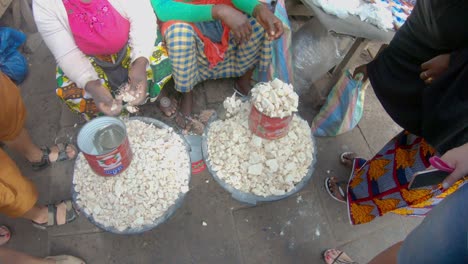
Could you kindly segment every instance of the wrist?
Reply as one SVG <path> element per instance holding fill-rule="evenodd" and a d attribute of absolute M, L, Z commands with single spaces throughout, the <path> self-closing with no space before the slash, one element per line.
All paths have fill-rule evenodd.
<path fill-rule="evenodd" d="M 224 16 L 226 8 L 228 8 L 229 7 L 223 4 L 217 4 L 212 6 L 212 18 L 216 20 L 222 20 L 222 19 Z"/>
<path fill-rule="evenodd" d="M 148 59 L 144 57 L 140 57 L 138 58 L 132 63 L 131 67 L 146 69 L 149 63 Z"/>
<path fill-rule="evenodd" d="M 88 92 L 92 94 L 97 88 L 98 87 L 101 85 L 101 80 L 97 79 L 99 80 L 95 80 L 89 81 L 87 82 L 84 88 L 86 92 Z"/>
<path fill-rule="evenodd" d="M 267 5 L 263 3 L 261 3 L 257 4 L 254 8 L 252 13 L 252 17 L 257 18 L 258 15 L 263 8 L 267 8 L 268 9 Z"/>

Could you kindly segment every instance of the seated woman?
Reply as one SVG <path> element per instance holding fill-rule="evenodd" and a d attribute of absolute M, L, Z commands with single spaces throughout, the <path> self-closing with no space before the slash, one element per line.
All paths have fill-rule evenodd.
<path fill-rule="evenodd" d="M 42 36 L 58 63 L 56 74 L 57 84 L 56 94 L 75 112 L 80 113 L 88 120 L 98 115 L 117 115 L 121 113 L 122 107 L 122 101 L 114 99 L 116 92 L 122 84 L 128 82 L 136 98 L 131 103 L 135 105 L 143 103 L 149 94 L 153 102 L 157 97 L 164 98 L 161 92 L 164 86 L 171 77 L 171 67 L 164 48 L 157 38 L 157 27 L 156 18 L 148 1 L 142 0 L 127 1 L 118 0 L 35 0 L 33 4 L 35 21 Z M 175 102 L 171 106 L 170 99 L 168 104 L 160 104 L 160 108 L 167 116 L 175 113 Z"/>
<path fill-rule="evenodd" d="M 193 0 L 189 1 L 159 0 L 150 0 L 159 19 L 164 22 L 161 27 L 172 64 L 174 81 L 176 90 L 183 93 L 179 113 L 176 120 L 177 124 L 182 128 L 186 127 L 191 118 L 193 96 L 191 91 L 196 84 L 205 80 L 222 78 L 241 77 L 237 80 L 235 90 L 242 95 L 246 95 L 250 90 L 250 82 L 253 71 L 257 66 L 259 71 L 266 71 L 271 61 L 271 41 L 279 38 L 283 32 L 283 24 L 270 10 L 268 6 L 260 3 L 256 0 Z"/>

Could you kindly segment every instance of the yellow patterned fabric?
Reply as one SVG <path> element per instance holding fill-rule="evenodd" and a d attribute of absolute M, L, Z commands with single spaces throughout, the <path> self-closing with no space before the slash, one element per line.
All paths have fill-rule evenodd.
<path fill-rule="evenodd" d="M 57 96 L 65 102 L 65 103 L 73 112 L 81 114 L 87 121 L 97 116 L 102 115 L 98 110 L 93 100 L 90 95 L 86 93 L 83 87 L 79 87 L 67 77 L 61 69 L 57 65 L 56 74 L 57 87 L 56 92 Z M 151 102 L 155 101 L 167 82 L 172 78 L 172 67 L 166 50 L 159 38 L 159 37 L 153 49 L 153 53 L 149 60 L 150 66 L 147 71 L 148 91 Z M 93 66 L 100 79 L 103 80 L 103 85 L 113 93 L 109 83 L 108 77 L 102 68 L 98 66 L 93 57 L 89 56 L 88 58 Z M 120 66 L 126 69 L 128 69 L 130 65 L 130 47 L 127 47 L 125 58 L 122 61 Z M 117 54 L 106 56 L 98 56 L 97 58 L 102 61 L 111 62 L 111 63 L 117 60 Z"/>
<path fill-rule="evenodd" d="M 388 143 L 371 160 L 355 159 L 352 172 L 348 186 L 348 203 L 350 220 L 353 225 L 366 223 L 388 212 L 410 216 L 424 216 L 436 205 L 446 197 L 468 182 L 468 178 L 460 180 L 450 188 L 444 191 L 440 185 L 435 190 L 431 187 L 409 190 L 408 185 L 414 173 L 424 170 L 430 166 L 429 159 L 437 153 L 424 139 L 403 131 Z"/>

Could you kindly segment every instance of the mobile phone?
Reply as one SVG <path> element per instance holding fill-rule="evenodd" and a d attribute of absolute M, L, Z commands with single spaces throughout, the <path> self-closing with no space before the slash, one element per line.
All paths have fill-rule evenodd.
<path fill-rule="evenodd" d="M 431 169 L 429 170 L 421 171 L 414 174 L 410 183 L 408 187 L 408 189 L 413 189 L 430 186 L 436 185 L 442 183 L 445 178 L 451 173 L 444 171 L 443 171 L 436 169 Z"/>

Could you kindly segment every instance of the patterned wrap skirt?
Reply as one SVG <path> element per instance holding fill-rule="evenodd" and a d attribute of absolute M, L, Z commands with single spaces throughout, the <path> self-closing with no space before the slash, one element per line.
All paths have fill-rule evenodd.
<path fill-rule="evenodd" d="M 61 69 L 57 65 L 56 72 L 56 77 L 57 85 L 56 94 L 73 112 L 81 114 L 87 121 L 97 116 L 103 115 L 98 110 L 91 96 L 85 92 L 84 87 L 79 87 L 66 76 Z M 167 82 L 172 78 L 172 70 L 171 63 L 168 57 L 167 52 L 161 40 L 163 38 L 159 35 L 149 62 L 150 66 L 147 71 L 148 91 L 150 100 L 154 102 Z M 104 86 L 111 91 L 111 95 L 115 96 L 116 89 L 111 88 L 107 74 L 104 71 L 96 62 L 94 57 L 87 56 L 102 81 Z M 131 49 L 127 45 L 125 58 L 121 62 L 121 67 L 128 69 L 131 61 L 130 55 Z M 101 61 L 112 62 L 117 60 L 118 53 L 112 55 L 96 57 Z"/>
<path fill-rule="evenodd" d="M 460 180 L 447 190 L 443 189 L 441 185 L 436 188 L 428 187 L 409 190 L 408 186 L 414 173 L 424 170 L 430 166 L 429 159 L 436 154 L 436 150 L 422 138 L 406 132 L 402 132 L 389 142 L 370 160 L 358 158 L 354 160 L 353 168 L 348 186 L 348 213 L 352 225 L 367 223 L 388 212 L 409 216 L 424 216 L 437 204 L 468 182 L 468 176 Z"/>
<path fill-rule="evenodd" d="M 211 68 L 204 51 L 204 44 L 195 31 L 192 24 L 181 22 L 177 22 L 169 26 L 164 33 L 164 37 L 173 68 L 173 76 L 176 90 L 183 92 L 190 92 L 196 84 L 206 80 L 213 79 L 237 77 L 241 76 L 249 70 L 256 67 L 260 71 L 266 72 L 271 62 L 272 56 L 272 50 L 271 41 L 269 41 L 262 26 L 254 19 L 254 18 L 249 17 L 253 32 L 250 40 L 240 45 L 236 44 L 232 34 L 229 40 L 229 46 L 224 55 L 224 59 Z"/>

